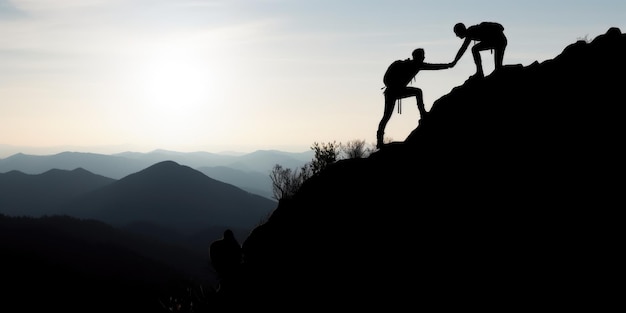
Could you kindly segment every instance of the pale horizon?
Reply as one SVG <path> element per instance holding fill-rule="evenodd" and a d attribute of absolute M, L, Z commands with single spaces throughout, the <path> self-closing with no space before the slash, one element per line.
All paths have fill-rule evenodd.
<path fill-rule="evenodd" d="M 0 159 L 18 152 L 43 155 L 69 151 L 111 154 L 129 151 L 147 152 L 159 149 L 183 152 L 205 151 L 215 153 L 228 152 L 249 153 L 257 150 L 306 151 L 315 143 L 363 140 L 373 144 L 383 109 L 382 75 L 393 60 L 409 58 L 413 48 L 424 47 L 426 63 L 447 63 L 452 61 L 462 41 L 451 31 L 455 23 L 462 22 L 469 26 L 484 21 L 495 21 L 504 25 L 508 42 L 503 63 L 528 65 L 554 58 L 567 46 L 579 40 L 591 40 L 614 26 L 626 32 L 626 2 L 617 0 L 583 1 L 392 1 L 204 0 L 57 0 L 0 0 L 0 94 Z M 427 111 L 434 101 L 465 81 L 475 70 L 470 51 L 466 52 L 457 65 L 449 70 L 419 72 L 413 85 L 422 88 Z M 386 127 L 386 138 L 401 142 L 418 126 L 419 115 L 413 99 L 402 100 L 402 115 L 395 111 Z M 487 51 L 481 55 L 486 75 L 493 69 L 493 56 Z"/>
<path fill-rule="evenodd" d="M 190 147 L 186 149 L 182 147 L 178 149 L 169 149 L 154 147 L 135 145 L 88 146 L 73 146 L 69 145 L 59 146 L 17 146 L 0 144 L 0 160 L 20 153 L 28 155 L 43 156 L 53 155 L 65 152 L 90 153 L 108 155 L 112 155 L 129 152 L 148 153 L 159 150 L 184 153 L 205 152 L 217 154 L 234 155 L 241 155 L 251 153 L 258 151 L 267 151 L 271 150 L 294 153 L 301 153 L 311 151 L 311 147 L 283 145 L 263 146 L 256 145 L 248 146 L 241 145 L 223 146 Z"/>

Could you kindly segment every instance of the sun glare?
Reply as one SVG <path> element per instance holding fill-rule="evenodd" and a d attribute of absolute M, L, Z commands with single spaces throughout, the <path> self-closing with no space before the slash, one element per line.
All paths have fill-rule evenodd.
<path fill-rule="evenodd" d="M 158 137 L 161 141 L 184 141 L 185 138 L 195 136 L 194 132 L 200 131 L 198 125 L 207 125 L 208 112 L 214 111 L 223 101 L 223 93 L 216 78 L 224 74 L 220 70 L 219 62 L 188 47 L 176 45 L 163 45 L 149 50 L 137 61 L 133 83 L 133 91 L 142 121 L 138 123 L 146 132 Z"/>
<path fill-rule="evenodd" d="M 145 59 L 143 71 L 144 75 L 141 89 L 145 99 L 155 111 L 166 113 L 193 111 L 204 105 L 212 98 L 214 83 L 211 70 L 203 60 L 188 51 L 172 48 L 156 51 Z"/>

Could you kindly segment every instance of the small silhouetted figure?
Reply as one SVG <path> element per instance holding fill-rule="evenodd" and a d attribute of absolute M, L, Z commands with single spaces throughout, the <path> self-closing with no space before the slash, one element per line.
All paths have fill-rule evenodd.
<path fill-rule="evenodd" d="M 242 250 L 241 246 L 230 229 L 226 229 L 223 234 L 223 237 L 211 243 L 210 248 L 210 254 L 211 264 L 217 273 L 220 283 L 218 290 L 226 286 L 235 279 L 242 261 Z"/>
<path fill-rule="evenodd" d="M 377 132 L 377 148 L 382 147 L 385 128 L 393 112 L 397 100 L 413 96 L 416 96 L 417 106 L 420 113 L 420 118 L 425 118 L 427 112 L 424 104 L 422 91 L 420 88 L 407 86 L 420 70 L 437 70 L 446 69 L 452 67 L 453 63 L 442 64 L 424 63 L 425 53 L 423 48 L 417 48 L 412 53 L 412 59 L 400 60 L 394 61 L 388 68 L 383 78 L 385 86 L 384 96 L 385 102 L 383 116 L 379 124 Z"/>
<path fill-rule="evenodd" d="M 453 62 L 454 66 L 462 56 L 468 47 L 471 41 L 476 41 L 476 43 L 472 48 L 472 53 L 476 67 L 476 73 L 470 78 L 480 78 L 484 77 L 480 52 L 481 51 L 492 49 L 494 54 L 495 67 L 494 71 L 500 69 L 503 64 L 503 58 L 507 43 L 507 39 L 503 32 L 504 28 L 501 24 L 493 22 L 483 22 L 466 28 L 463 23 L 457 23 L 453 29 L 456 36 L 464 40 Z"/>

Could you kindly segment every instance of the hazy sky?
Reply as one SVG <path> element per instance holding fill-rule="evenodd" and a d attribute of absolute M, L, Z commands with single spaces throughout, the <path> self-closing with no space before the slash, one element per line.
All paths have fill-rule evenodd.
<path fill-rule="evenodd" d="M 104 153 L 131 151 L 145 152 L 155 149 L 219 152 L 225 150 L 248 152 L 260 149 L 306 151 L 316 142 L 363 140 L 374 144 L 378 124 L 383 112 L 382 75 L 393 60 L 409 58 L 412 50 L 420 46 L 426 50 L 426 62 L 445 63 L 452 61 L 462 42 L 451 30 L 457 21 L 469 25 L 489 20 L 503 23 L 509 42 L 504 58 L 504 64 L 529 64 L 555 57 L 568 45 L 582 39 L 590 40 L 614 26 L 626 32 L 626 0 L 498 1 L 289 0 L 0 0 L 0 159 L 13 153 L 11 146 L 48 147 L 40 153 L 68 150 Z M 475 70 L 469 49 L 456 66 L 449 70 L 419 72 L 413 85 L 422 88 L 427 110 L 435 100 L 466 80 Z M 414 98 L 402 101 L 402 114 L 395 112 L 387 126 L 386 137 L 396 141 L 404 140 L 417 125 L 419 117 Z M 486 51 L 482 55 L 486 75 L 493 69 L 493 56 Z M 529 102 L 528 110 L 537 109 Z"/>

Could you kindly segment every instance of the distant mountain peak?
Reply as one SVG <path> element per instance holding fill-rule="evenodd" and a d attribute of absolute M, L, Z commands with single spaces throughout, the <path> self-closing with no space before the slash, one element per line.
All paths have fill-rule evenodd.
<path fill-rule="evenodd" d="M 159 162 L 158 162 L 151 166 L 146 169 L 152 169 L 173 168 L 186 167 L 188 166 L 183 166 L 176 162 L 171 160 L 167 160 Z"/>
<path fill-rule="evenodd" d="M 274 201 L 252 194 L 232 185 L 215 180 L 197 170 L 170 160 L 158 162 L 140 171 L 127 176 L 101 189 L 82 197 L 72 204 L 71 215 L 102 220 L 111 224 L 121 226 L 139 221 L 149 222 L 159 225 L 167 225 L 178 231 L 186 233 L 202 230 L 207 225 L 227 225 L 237 228 L 250 229 L 277 206 Z"/>

